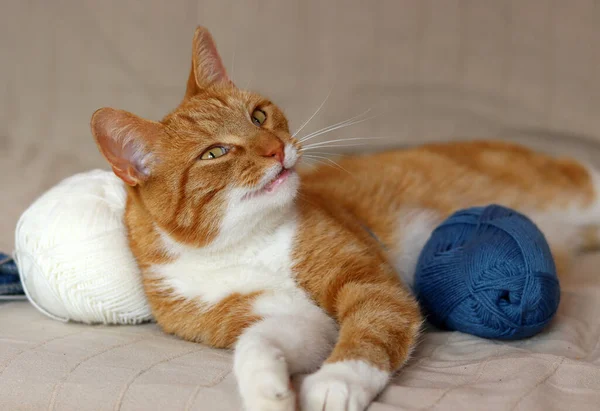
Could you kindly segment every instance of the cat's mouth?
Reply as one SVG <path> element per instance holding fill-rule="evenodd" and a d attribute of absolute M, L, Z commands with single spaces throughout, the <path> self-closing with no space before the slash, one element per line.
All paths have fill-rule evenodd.
<path fill-rule="evenodd" d="M 271 192 L 275 191 L 277 187 L 284 183 L 292 172 L 292 170 L 290 169 L 283 168 L 274 178 L 263 187 L 260 191 Z"/>
<path fill-rule="evenodd" d="M 248 199 L 264 194 L 273 192 L 287 180 L 291 174 L 295 172 L 293 168 L 288 169 L 286 168 L 282 168 L 281 171 L 259 189 L 245 195 L 243 199 Z"/>

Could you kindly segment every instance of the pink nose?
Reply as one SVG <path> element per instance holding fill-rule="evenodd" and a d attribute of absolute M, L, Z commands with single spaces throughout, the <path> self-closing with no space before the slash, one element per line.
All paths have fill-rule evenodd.
<path fill-rule="evenodd" d="M 284 157 L 284 147 L 282 142 L 278 140 L 278 141 L 273 143 L 266 147 L 262 155 L 263 157 L 270 158 L 274 158 L 283 165 Z"/>

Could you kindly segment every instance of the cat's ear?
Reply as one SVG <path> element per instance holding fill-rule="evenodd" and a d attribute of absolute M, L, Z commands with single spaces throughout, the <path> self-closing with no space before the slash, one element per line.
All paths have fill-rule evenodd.
<path fill-rule="evenodd" d="M 146 120 L 126 111 L 109 108 L 101 108 L 94 113 L 91 120 L 91 130 L 100 151 L 106 159 L 110 163 L 115 174 L 127 184 L 133 186 L 141 183 L 147 179 L 150 175 L 152 164 L 156 159 L 152 149 L 154 144 L 161 136 L 165 135 L 164 126 L 160 123 Z"/>
<path fill-rule="evenodd" d="M 190 97 L 196 94 L 201 90 L 213 84 L 221 82 L 231 83 L 219 54 L 212 36 L 206 28 L 200 26 L 196 28 L 193 40 L 192 55 L 192 62 L 185 97 Z"/>

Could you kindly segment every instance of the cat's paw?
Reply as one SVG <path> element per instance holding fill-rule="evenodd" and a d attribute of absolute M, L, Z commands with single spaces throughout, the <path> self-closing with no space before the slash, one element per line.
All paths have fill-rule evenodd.
<path fill-rule="evenodd" d="M 369 393 L 365 391 L 362 387 L 352 384 L 342 378 L 335 376 L 328 376 L 323 374 L 315 375 L 308 378 L 303 382 L 300 394 L 300 405 L 302 411 L 361 411 L 365 410 L 371 400 Z"/>
<path fill-rule="evenodd" d="M 295 411 L 296 401 L 295 395 L 288 381 L 281 381 L 281 379 L 269 372 L 261 372 L 256 374 L 255 384 L 249 389 L 242 393 L 244 404 L 246 411 Z"/>
<path fill-rule="evenodd" d="M 363 411 L 383 388 L 387 382 L 389 374 L 361 361 L 346 361 L 324 365 L 318 372 L 307 377 L 302 381 L 300 391 L 300 407 L 302 411 Z"/>
<path fill-rule="evenodd" d="M 283 359 L 279 359 L 279 363 L 275 363 L 248 376 L 239 381 L 241 393 L 244 405 L 245 411 L 294 411 L 296 406 L 296 397 L 294 392 L 287 372 L 287 368 Z"/>

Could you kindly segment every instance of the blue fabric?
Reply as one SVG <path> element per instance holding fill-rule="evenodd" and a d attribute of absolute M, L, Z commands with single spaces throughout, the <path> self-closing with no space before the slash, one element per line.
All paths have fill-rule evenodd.
<path fill-rule="evenodd" d="M 415 293 L 427 315 L 430 322 L 439 327 L 460 331 L 487 338 L 502 339 L 518 339 L 532 336 L 544 329 L 556 313 L 560 299 L 560 289 L 554 261 L 548 244 L 543 234 L 531 220 L 515 211 L 501 206 L 492 205 L 458 211 L 435 229 L 420 255 L 415 274 Z"/>
<path fill-rule="evenodd" d="M 6 254 L 0 253 L 0 296 L 13 295 L 23 295 L 24 293 L 22 285 L 19 276 L 16 264 L 12 258 Z"/>

